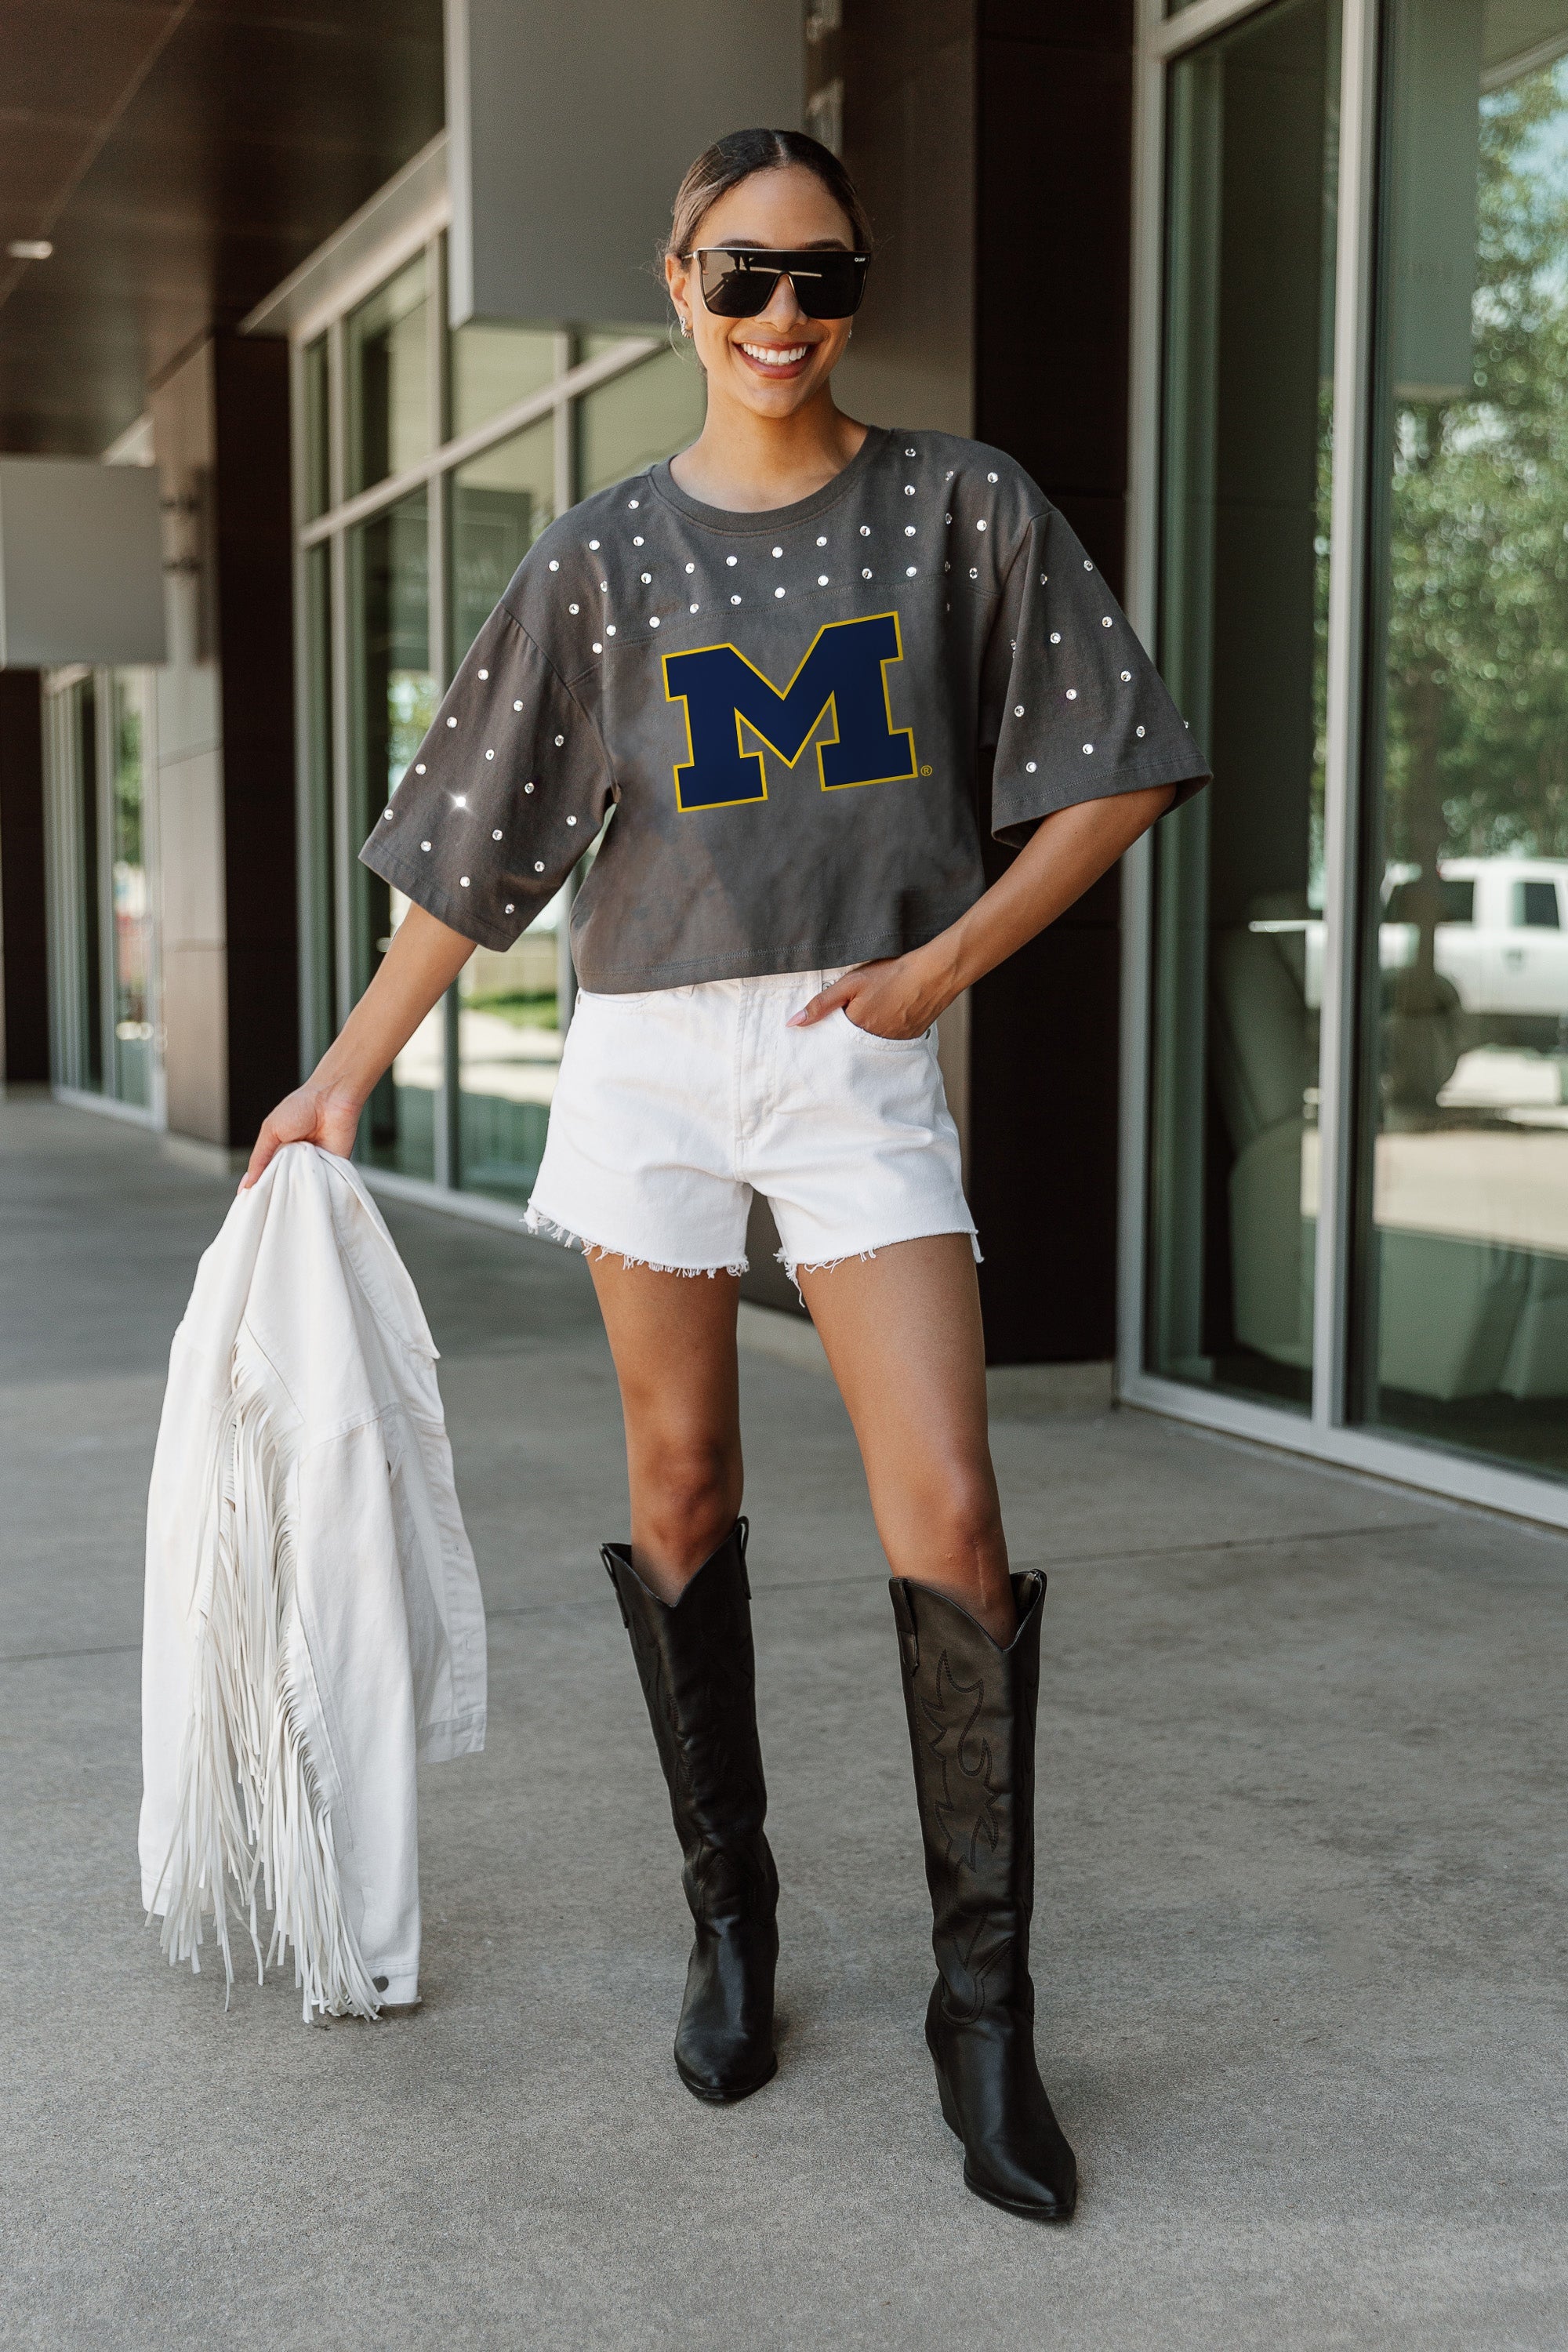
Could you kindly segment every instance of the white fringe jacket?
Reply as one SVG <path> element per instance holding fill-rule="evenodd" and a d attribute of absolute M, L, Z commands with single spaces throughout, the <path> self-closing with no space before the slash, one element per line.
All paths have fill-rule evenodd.
<path fill-rule="evenodd" d="M 196 1958 L 210 1913 L 232 1986 L 226 1899 L 231 1880 L 262 1970 L 257 1903 L 274 1915 L 268 1960 L 292 1948 L 306 2013 L 362 2014 L 416 2000 L 419 1948 L 416 1759 L 443 1760 L 483 1748 L 486 1699 L 485 1627 L 478 1579 L 457 1499 L 429 1332 L 414 1286 L 375 1206 L 351 1164 L 306 1144 L 280 1150 L 254 1189 L 238 1196 L 202 1263 L 174 1345 L 149 1498 L 142 1693 L 144 1791 L 139 1834 L 143 1897 L 172 1960 Z"/>

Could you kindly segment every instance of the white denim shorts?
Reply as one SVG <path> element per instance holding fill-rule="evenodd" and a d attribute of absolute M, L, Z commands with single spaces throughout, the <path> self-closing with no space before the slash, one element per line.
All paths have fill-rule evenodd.
<path fill-rule="evenodd" d="M 530 1232 L 658 1270 L 690 1275 L 746 1270 L 745 1234 L 753 1192 L 769 1202 L 783 1246 L 777 1255 L 790 1273 L 825 1268 L 910 1238 L 976 1231 L 963 1192 L 959 1139 L 945 1099 L 933 1029 L 912 1042 L 885 1040 L 858 1028 L 841 1010 L 805 1028 L 789 1028 L 788 1016 L 842 973 L 837 970 L 723 980 L 629 994 L 579 993 L 566 1038 L 544 1153 L 525 1220 Z"/>

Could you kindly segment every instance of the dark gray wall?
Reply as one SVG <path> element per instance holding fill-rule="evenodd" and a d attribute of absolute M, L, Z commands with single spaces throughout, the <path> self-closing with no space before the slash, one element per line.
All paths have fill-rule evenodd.
<path fill-rule="evenodd" d="M 834 58 L 843 76 L 845 160 L 870 211 L 878 240 L 878 257 L 848 352 L 835 379 L 838 397 L 848 411 L 873 422 L 969 434 L 974 430 L 975 123 L 976 47 L 973 0 L 851 0 Z"/>
<path fill-rule="evenodd" d="M 47 1084 L 49 1075 L 41 712 L 40 681 L 36 670 L 0 670 L 0 1003 L 4 1003 L 0 1078 L 10 1084 Z"/>
<path fill-rule="evenodd" d="M 1129 0 L 980 0 L 975 17 L 976 153 L 973 432 L 1017 457 L 1066 515 L 1112 586 L 1121 591 L 1126 534 L 1133 11 Z M 1119 877 L 1113 873 L 1054 926 L 971 992 L 969 1189 L 985 1254 L 980 1282 L 992 1362 L 1105 1360 L 1114 1349 L 1121 940 Z M 1006 853 L 992 850 L 992 872 L 1002 871 Z"/>
<path fill-rule="evenodd" d="M 216 556 L 219 638 L 227 994 L 227 1140 L 247 1147 L 268 1109 L 300 1080 L 299 1046 L 291 529 L 288 345 L 282 339 L 223 335 L 215 341 L 213 378 L 216 412 Z"/>
<path fill-rule="evenodd" d="M 299 1080 L 289 459 L 287 345 L 277 339 L 220 335 L 202 344 L 153 393 L 154 443 L 165 497 L 175 500 L 181 564 L 168 580 L 170 661 L 157 672 L 163 989 L 168 1116 L 173 1131 L 222 1145 L 249 1145 L 266 1111 Z"/>
<path fill-rule="evenodd" d="M 880 254 L 837 385 L 846 407 L 873 421 L 970 432 L 1016 456 L 1069 519 L 1112 585 L 1121 589 L 1126 532 L 1133 15 L 1128 0 L 854 0 L 823 70 L 842 75 L 844 156 L 872 211 Z M 968 1010 L 967 1181 L 986 1257 L 980 1273 L 989 1359 L 995 1363 L 1107 1359 L 1114 1345 L 1119 1072 L 1120 888 L 1113 874 L 1044 935 L 971 992 Z M 761 1262 L 772 1228 L 762 1211 L 753 1223 L 749 1296 L 794 1298 Z M 1004 870 L 1007 853 L 990 849 L 991 874 Z"/>

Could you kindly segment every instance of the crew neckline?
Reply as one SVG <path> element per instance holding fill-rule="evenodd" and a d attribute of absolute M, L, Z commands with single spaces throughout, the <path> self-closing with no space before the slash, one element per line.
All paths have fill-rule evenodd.
<path fill-rule="evenodd" d="M 890 428 L 868 426 L 860 448 L 844 467 L 818 490 L 805 499 L 773 509 L 742 511 L 710 506 L 692 498 L 673 479 L 668 458 L 651 467 L 648 478 L 657 496 L 689 520 L 715 532 L 739 536 L 784 530 L 812 521 L 856 488 L 893 437 Z"/>

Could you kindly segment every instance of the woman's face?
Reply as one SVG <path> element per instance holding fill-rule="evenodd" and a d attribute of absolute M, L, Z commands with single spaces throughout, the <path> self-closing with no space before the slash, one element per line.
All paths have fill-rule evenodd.
<path fill-rule="evenodd" d="M 750 319 L 728 319 L 710 314 L 703 301 L 698 267 L 671 257 L 666 262 L 668 290 L 683 322 L 689 322 L 711 395 L 731 398 L 761 417 L 782 420 L 796 413 L 819 394 L 849 340 L 851 320 L 810 320 L 800 310 L 790 278 L 782 277 L 765 310 Z M 757 172 L 713 204 L 699 224 L 693 245 L 784 250 L 821 247 L 854 250 L 852 230 L 846 215 L 814 173 L 796 163 Z"/>

